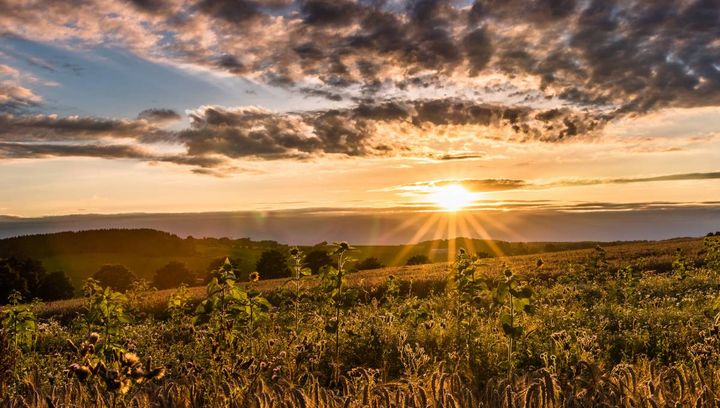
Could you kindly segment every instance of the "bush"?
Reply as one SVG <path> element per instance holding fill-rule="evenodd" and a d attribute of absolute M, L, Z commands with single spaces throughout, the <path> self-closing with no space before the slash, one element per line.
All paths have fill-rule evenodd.
<path fill-rule="evenodd" d="M 190 286 L 195 283 L 195 275 L 187 268 L 185 264 L 181 262 L 174 261 L 167 264 L 156 271 L 153 280 L 153 286 L 159 289 L 165 289 L 176 288 L 184 284 Z"/>
<path fill-rule="evenodd" d="M 368 257 L 359 262 L 355 267 L 355 269 L 360 270 L 364 270 L 379 269 L 384 267 L 380 260 L 374 257 Z"/>
<path fill-rule="evenodd" d="M 260 258 L 257 262 L 256 267 L 257 271 L 262 279 L 268 279 L 288 277 L 290 276 L 290 272 L 285 254 L 277 250 L 267 250 L 262 253 Z"/>
<path fill-rule="evenodd" d="M 326 251 L 322 250 L 314 250 L 309 252 L 305 258 L 305 265 L 311 270 L 313 274 L 317 274 L 322 267 L 332 265 L 332 260 Z"/>
<path fill-rule="evenodd" d="M 406 262 L 406 265 L 418 265 L 427 264 L 431 263 L 430 259 L 425 255 L 421 254 L 411 256 Z"/>
<path fill-rule="evenodd" d="M 137 280 L 136 276 L 128 269 L 122 265 L 103 265 L 92 277 L 97 280 L 102 287 L 109 287 L 115 291 L 124 292 L 129 289 L 132 282 Z"/>
<path fill-rule="evenodd" d="M 71 281 L 63 271 L 57 271 L 47 275 L 41 282 L 38 292 L 38 297 L 44 300 L 49 301 L 72 298 L 74 295 L 74 288 Z"/>

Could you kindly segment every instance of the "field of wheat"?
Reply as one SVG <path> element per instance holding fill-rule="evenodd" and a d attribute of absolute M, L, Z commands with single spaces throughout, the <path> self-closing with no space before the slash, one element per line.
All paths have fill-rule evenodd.
<path fill-rule="evenodd" d="M 450 262 L 348 273 L 354 249 L 343 242 L 334 249 L 335 267 L 327 267 L 318 275 L 309 275 L 301 250 L 290 251 L 291 278 L 266 281 L 254 274 L 249 281 L 239 282 L 231 261 L 221 265 L 207 287 L 117 293 L 88 280 L 84 298 L 43 304 L 27 304 L 18 299 L 3 308 L 0 336 L 0 405 L 14 407 L 175 407 L 605 407 L 716 406 L 720 401 L 720 328 L 716 319 L 720 308 L 720 237 L 622 245 L 518 257 L 476 258 L 471 248 L 460 248 Z"/>

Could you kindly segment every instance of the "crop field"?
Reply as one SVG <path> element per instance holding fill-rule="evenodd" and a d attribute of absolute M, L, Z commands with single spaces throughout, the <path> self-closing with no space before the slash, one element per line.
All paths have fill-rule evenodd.
<path fill-rule="evenodd" d="M 335 264 L 312 276 L 304 266 L 304 252 L 295 248 L 289 253 L 290 278 L 266 280 L 251 273 L 249 282 L 237 280 L 236 267 L 229 261 L 219 266 L 207 286 L 158 291 L 134 289 L 122 294 L 86 281 L 83 298 L 37 304 L 12 303 L 3 307 L 0 346 L 0 406 L 215 407 L 631 407 L 712 407 L 720 402 L 720 328 L 716 322 L 720 307 L 720 237 L 626 244 L 519 256 L 476 258 L 474 248 L 458 248 L 450 262 L 349 272 L 359 251 L 342 242 L 331 250 Z"/>

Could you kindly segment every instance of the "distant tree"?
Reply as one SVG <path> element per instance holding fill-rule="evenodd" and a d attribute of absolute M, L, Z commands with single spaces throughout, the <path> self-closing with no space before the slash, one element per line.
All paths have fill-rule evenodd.
<path fill-rule="evenodd" d="M 491 258 L 493 256 L 489 253 L 484 251 L 479 251 L 474 255 L 478 258 L 481 259 L 487 258 Z"/>
<path fill-rule="evenodd" d="M 183 284 L 190 286 L 194 285 L 195 281 L 195 276 L 182 262 L 172 261 L 167 264 L 156 271 L 153 280 L 153 286 L 158 289 L 165 289 L 176 288 Z"/>
<path fill-rule="evenodd" d="M 380 260 L 374 257 L 369 257 L 364 259 L 355 265 L 355 269 L 360 270 L 364 270 L 379 269 L 385 266 L 380 262 Z"/>
<path fill-rule="evenodd" d="M 306 255 L 305 262 L 307 267 L 311 269 L 312 273 L 315 274 L 319 273 L 320 269 L 325 266 L 331 265 L 333 261 L 332 259 L 325 250 L 315 249 L 317 250 L 313 250 Z"/>
<path fill-rule="evenodd" d="M 256 267 L 261 279 L 269 279 L 286 277 L 290 276 L 290 272 L 285 254 L 275 249 L 271 249 L 263 252 L 257 262 Z"/>
<path fill-rule="evenodd" d="M 9 258 L 0 260 L 0 303 L 6 303 L 10 294 L 14 291 L 19 292 L 24 299 L 28 300 L 38 296 L 38 289 L 42 280 L 46 274 L 41 262 L 30 258 L 11 257 Z"/>
<path fill-rule="evenodd" d="M 425 255 L 421 254 L 411 256 L 406 262 L 406 265 L 419 265 L 431 263 L 430 259 Z"/>
<path fill-rule="evenodd" d="M 208 265 L 205 274 L 202 278 L 204 284 L 207 284 L 215 275 L 215 274 L 223 265 L 226 258 L 229 260 L 233 267 L 233 271 L 238 281 L 246 281 L 249 276 L 249 272 L 253 270 L 252 266 L 246 266 L 247 262 L 244 262 L 238 258 L 226 257 L 221 257 L 212 260 Z M 245 266 L 240 270 L 240 265 Z"/>
<path fill-rule="evenodd" d="M 9 294 L 16 290 L 25 301 L 37 298 L 44 300 L 54 300 L 68 298 L 73 296 L 74 290 L 71 282 L 63 272 L 55 272 L 48 275 L 41 262 L 30 258 L 11 257 L 6 259 L 0 259 L 0 304 L 7 302 Z"/>
<path fill-rule="evenodd" d="M 56 271 L 45 276 L 42 280 L 38 289 L 38 297 L 47 301 L 66 299 L 72 298 L 74 295 L 74 288 L 72 283 L 68 276 L 62 271 Z"/>
<path fill-rule="evenodd" d="M 101 283 L 99 284 L 104 287 L 109 287 L 116 291 L 125 292 L 137 278 L 129 269 L 122 265 L 103 265 L 92 277 Z"/>

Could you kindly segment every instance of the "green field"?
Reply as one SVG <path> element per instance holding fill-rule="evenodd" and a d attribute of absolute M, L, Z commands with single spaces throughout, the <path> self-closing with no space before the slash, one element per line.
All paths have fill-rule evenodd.
<path fill-rule="evenodd" d="M 720 384 L 720 237 L 623 244 L 577 250 L 477 259 L 468 250 L 453 261 L 347 273 L 344 261 L 361 251 L 341 251 L 335 256 L 346 274 L 330 269 L 318 276 L 246 282 L 235 281 L 231 266 L 219 269 L 208 287 L 120 294 L 96 288 L 88 297 L 35 305 L 4 306 L 0 361 L 0 402 L 3 406 L 254 407 L 611 407 L 716 407 Z M 303 263 L 301 253 L 289 260 Z"/>

